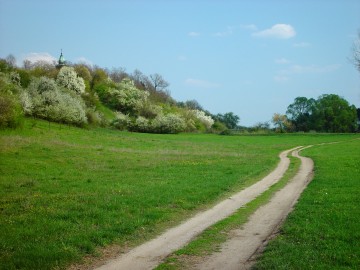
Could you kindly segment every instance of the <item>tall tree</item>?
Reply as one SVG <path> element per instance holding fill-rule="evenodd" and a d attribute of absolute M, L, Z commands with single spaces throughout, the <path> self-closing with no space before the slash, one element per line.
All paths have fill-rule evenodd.
<path fill-rule="evenodd" d="M 312 118 L 314 109 L 315 109 L 316 102 L 313 98 L 308 99 L 305 97 L 297 97 L 292 104 L 289 105 L 286 112 L 288 118 L 292 123 L 293 124 L 296 131 L 308 131 L 313 128 L 313 120 Z"/>
<path fill-rule="evenodd" d="M 226 127 L 230 129 L 234 129 L 236 128 L 239 121 L 240 121 L 240 117 L 236 115 L 232 112 L 230 112 L 223 114 L 219 114 L 216 116 L 217 120 L 218 120 L 226 125 Z"/>
<path fill-rule="evenodd" d="M 360 29 L 358 32 L 358 36 L 357 40 L 354 41 L 353 48 L 353 59 L 354 64 L 360 73 Z"/>
<path fill-rule="evenodd" d="M 156 91 L 166 91 L 169 84 L 160 74 L 156 73 L 151 75 L 150 74 L 150 79 L 155 90 Z"/>
<path fill-rule="evenodd" d="M 286 115 L 281 114 L 277 113 L 275 113 L 272 118 L 272 121 L 277 131 L 281 133 L 285 132 L 285 131 L 290 129 L 291 125 L 286 116 Z"/>
<path fill-rule="evenodd" d="M 9 65 L 10 66 L 14 68 L 15 66 L 16 68 L 16 59 L 14 55 L 10 54 L 6 57 L 6 61 Z"/>
<path fill-rule="evenodd" d="M 327 95 L 323 95 L 318 98 L 316 105 L 316 109 L 314 113 L 314 116 L 317 120 L 316 126 L 318 131 L 335 132 L 352 132 L 356 131 L 357 127 L 357 116 L 356 107 L 353 105 L 349 105 L 348 101 L 341 97 L 332 93 Z"/>

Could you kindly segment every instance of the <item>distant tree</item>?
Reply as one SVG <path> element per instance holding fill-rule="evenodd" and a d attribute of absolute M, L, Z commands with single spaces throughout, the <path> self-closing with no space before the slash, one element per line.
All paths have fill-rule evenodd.
<path fill-rule="evenodd" d="M 6 57 L 6 62 L 7 62 L 9 66 L 14 67 L 12 68 L 16 67 L 16 59 L 14 55 L 10 54 Z"/>
<path fill-rule="evenodd" d="M 281 114 L 277 113 L 275 113 L 272 118 L 272 121 L 277 131 L 281 133 L 285 132 L 285 131 L 290 129 L 291 125 L 286 116 L 286 115 Z"/>
<path fill-rule="evenodd" d="M 286 114 L 287 114 L 288 118 L 292 123 L 293 124 L 296 131 L 308 131 L 313 128 L 312 127 L 312 123 L 313 119 L 312 118 L 314 109 L 315 109 L 316 102 L 313 98 L 308 99 L 305 97 L 298 97 L 296 98 L 295 98 L 294 102 L 288 106 Z"/>
<path fill-rule="evenodd" d="M 153 85 L 149 78 L 139 70 L 137 69 L 135 69 L 131 75 L 130 74 L 130 78 L 134 81 L 135 86 L 139 89 L 144 90 L 146 90 L 150 92 L 156 91 L 156 90 Z"/>
<path fill-rule="evenodd" d="M 255 124 L 252 128 L 252 129 L 256 131 L 265 130 L 270 130 L 270 123 L 268 122 L 259 122 Z"/>
<path fill-rule="evenodd" d="M 107 78 L 108 80 L 108 75 L 106 71 L 104 69 L 97 67 L 95 67 L 93 72 L 92 77 L 91 88 L 94 88 L 94 86 L 100 83 L 106 82 Z"/>
<path fill-rule="evenodd" d="M 168 89 L 166 88 L 170 85 L 169 84 L 160 74 L 155 73 L 155 74 L 150 75 L 150 80 L 152 83 L 152 85 L 155 90 L 156 91 L 160 91 L 158 90 L 164 91 Z"/>
<path fill-rule="evenodd" d="M 317 118 L 316 126 L 317 130 L 321 131 L 330 132 L 352 132 L 356 131 L 357 127 L 357 113 L 355 105 L 350 105 L 346 100 L 334 94 L 329 94 L 327 95 L 323 95 L 318 98 L 316 105 L 316 109 L 314 113 L 315 120 Z"/>
<path fill-rule="evenodd" d="M 357 115 L 358 121 L 357 119 L 358 127 L 358 131 L 360 131 L 360 108 L 357 108 Z"/>
<path fill-rule="evenodd" d="M 183 105 L 189 109 L 194 110 L 202 110 L 200 111 L 204 110 L 202 106 L 201 106 L 199 102 L 194 99 L 192 100 L 185 101 L 185 103 Z M 182 105 L 181 103 L 180 105 Z"/>
<path fill-rule="evenodd" d="M 86 81 L 90 83 L 92 80 L 92 76 L 90 70 L 91 70 L 87 65 L 83 64 L 75 64 L 73 67 L 78 76 L 79 76 L 85 80 Z"/>
<path fill-rule="evenodd" d="M 360 73 L 360 29 L 358 32 L 358 36 L 357 40 L 354 41 L 353 48 L 353 58 L 352 60 L 355 66 L 358 70 Z"/>
<path fill-rule="evenodd" d="M 119 68 L 114 68 L 109 72 L 109 76 L 114 82 L 119 83 L 125 78 L 129 77 L 130 76 L 126 73 L 126 69 L 121 67 Z"/>
<path fill-rule="evenodd" d="M 223 114 L 218 114 L 216 117 L 219 121 L 225 124 L 227 128 L 231 129 L 235 129 L 236 128 L 239 121 L 240 121 L 240 117 L 236 115 L 232 112 L 229 112 L 222 115 Z"/>
<path fill-rule="evenodd" d="M 7 73 L 11 72 L 13 69 L 6 60 L 7 59 L 0 59 L 0 72 Z"/>
<path fill-rule="evenodd" d="M 26 59 L 23 61 L 23 68 L 26 70 L 30 70 L 32 67 L 32 62 L 30 60 Z"/>

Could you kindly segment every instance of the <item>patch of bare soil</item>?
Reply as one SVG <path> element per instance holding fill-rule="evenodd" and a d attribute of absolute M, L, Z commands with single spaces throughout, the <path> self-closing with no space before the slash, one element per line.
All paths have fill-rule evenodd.
<path fill-rule="evenodd" d="M 197 214 L 193 217 L 176 227 L 170 229 L 156 238 L 141 245 L 133 249 L 126 253 L 119 255 L 119 257 L 108 261 L 101 266 L 94 269 L 103 270 L 128 269 L 132 270 L 141 269 L 152 269 L 158 265 L 164 258 L 174 251 L 182 247 L 208 227 L 232 214 L 238 209 L 255 198 L 279 180 L 287 170 L 290 161 L 287 157 L 288 153 L 296 149 L 295 148 L 280 153 L 280 161 L 276 169 L 264 178 L 256 183 L 214 206 L 214 207 L 206 211 Z M 219 262 L 223 259 L 227 262 L 229 255 L 218 260 L 214 259 L 214 268 L 201 268 L 204 269 L 214 269 L 223 268 L 224 264 Z M 310 164 L 305 169 L 303 164 L 301 171 L 307 174 Z M 284 212 L 279 216 L 283 217 L 287 214 Z M 215 266 L 218 261 L 222 266 Z M 269 222 L 263 221 L 264 225 Z M 258 246 L 254 245 L 255 251 Z M 201 263 L 198 267 L 203 267 Z M 295 187 L 296 191 L 299 188 Z M 253 250 L 250 255 L 254 253 Z M 209 267 L 213 267 L 211 264 Z"/>

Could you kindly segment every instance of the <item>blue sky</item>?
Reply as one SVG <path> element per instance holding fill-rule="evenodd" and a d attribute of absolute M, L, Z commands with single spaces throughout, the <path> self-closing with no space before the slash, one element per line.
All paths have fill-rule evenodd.
<path fill-rule="evenodd" d="M 277 1 L 255 0 L 251 1 L 185 0 L 164 1 L 142 0 L 125 1 L 65 0 L 61 1 L 49 0 L 0 0 L 0 58 L 12 53 L 20 64 L 23 59 L 47 59 L 58 58 L 62 48 L 66 59 L 72 62 L 85 61 L 103 67 L 123 67 L 130 73 L 137 69 L 148 75 L 159 72 L 169 83 L 172 96 L 179 101 L 195 99 L 205 108 L 214 113 L 223 113 L 231 111 L 241 117 L 240 124 L 248 126 L 270 120 L 274 113 L 285 113 L 287 107 L 297 96 L 316 97 L 322 94 L 338 94 L 360 108 L 360 74 L 349 61 L 352 45 L 360 28 L 360 0 Z"/>

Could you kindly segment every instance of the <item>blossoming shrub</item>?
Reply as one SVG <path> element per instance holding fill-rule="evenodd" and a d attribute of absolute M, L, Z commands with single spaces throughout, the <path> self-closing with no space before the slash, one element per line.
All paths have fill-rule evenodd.
<path fill-rule="evenodd" d="M 32 81 L 27 89 L 27 93 L 21 94 L 23 107 L 26 114 L 30 115 L 51 121 L 80 125 L 87 123 L 85 105 L 81 98 L 78 95 L 72 94 L 64 89 L 62 89 L 56 84 L 54 80 L 46 77 L 42 77 Z"/>
<path fill-rule="evenodd" d="M 132 80 L 125 78 L 120 83 L 116 84 L 116 88 L 108 88 L 105 94 L 105 98 L 107 102 L 112 108 L 127 114 L 136 115 L 141 107 L 147 100 L 149 93 L 145 91 L 137 89 Z"/>
<path fill-rule="evenodd" d="M 131 123 L 131 120 L 129 116 L 124 114 L 120 112 L 117 112 L 116 114 L 116 118 L 112 121 L 111 126 L 112 126 L 117 129 L 122 130 L 126 130 Z"/>
<path fill-rule="evenodd" d="M 147 132 L 151 132 L 151 130 L 150 121 L 144 117 L 140 116 L 136 118 L 135 122 L 131 122 L 129 125 L 129 130 L 131 131 L 142 132 L 146 133 Z"/>
<path fill-rule="evenodd" d="M 169 114 L 167 115 L 158 115 L 152 122 L 150 131 L 156 133 L 173 133 L 173 134 L 185 131 L 186 127 L 186 123 L 184 119 L 180 116 L 175 114 Z"/>
<path fill-rule="evenodd" d="M 62 67 L 57 76 L 57 77 L 56 81 L 58 85 L 73 91 L 78 94 L 81 94 L 85 92 L 85 84 L 83 78 L 79 77 L 78 76 L 74 69 L 75 68 L 63 66 L 65 67 Z"/>
<path fill-rule="evenodd" d="M 192 112 L 197 119 L 202 123 L 205 125 L 206 129 L 210 129 L 214 123 L 214 121 L 211 116 L 206 115 L 204 111 L 198 110 L 192 110 Z"/>

